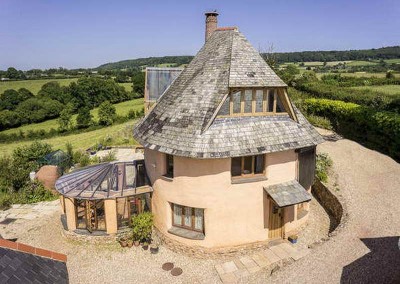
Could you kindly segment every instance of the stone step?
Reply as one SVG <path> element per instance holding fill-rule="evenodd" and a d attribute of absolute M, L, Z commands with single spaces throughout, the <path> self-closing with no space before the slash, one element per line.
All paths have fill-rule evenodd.
<path fill-rule="evenodd" d="M 277 262 L 281 260 L 278 255 L 275 254 L 272 250 L 268 249 L 266 251 L 265 249 L 264 255 L 271 263 L 272 264 Z"/>
<path fill-rule="evenodd" d="M 272 263 L 261 253 L 256 253 L 258 254 L 254 254 L 251 258 L 262 268 L 264 268 L 270 265 Z"/>
<path fill-rule="evenodd" d="M 278 245 L 276 246 L 274 246 L 270 247 L 270 250 L 274 252 L 279 258 L 283 260 L 289 258 L 290 258 L 290 256 L 288 252 L 287 252 Z"/>

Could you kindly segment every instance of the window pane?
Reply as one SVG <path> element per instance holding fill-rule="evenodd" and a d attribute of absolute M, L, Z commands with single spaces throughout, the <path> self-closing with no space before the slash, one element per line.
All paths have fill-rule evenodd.
<path fill-rule="evenodd" d="M 255 112 L 263 112 L 263 90 L 256 90 L 255 99 L 256 103 L 256 107 Z"/>
<path fill-rule="evenodd" d="M 274 92 L 275 94 L 274 90 L 268 90 L 268 101 L 267 112 L 273 112 L 274 96 Z"/>
<path fill-rule="evenodd" d="M 173 171 L 174 173 L 173 166 L 173 156 L 167 154 L 166 157 L 166 168 L 167 166 L 166 175 L 169 177 L 173 177 Z"/>
<path fill-rule="evenodd" d="M 241 174 L 241 158 L 239 157 L 235 157 L 237 158 L 232 158 L 231 165 L 231 175 L 234 176 L 240 176 Z"/>
<path fill-rule="evenodd" d="M 244 163 L 243 174 L 251 174 L 252 172 L 252 156 L 247 156 L 249 157 L 244 157 Z"/>
<path fill-rule="evenodd" d="M 230 113 L 230 103 L 229 96 L 228 96 L 223 104 L 220 109 L 218 115 L 229 115 Z"/>
<path fill-rule="evenodd" d="M 252 90 L 245 90 L 244 97 L 244 113 L 251 113 L 252 111 Z"/>
<path fill-rule="evenodd" d="M 174 204 L 174 210 L 173 208 L 174 213 L 173 215 L 174 217 L 173 224 L 178 225 L 182 225 L 182 207 L 179 206 Z"/>
<path fill-rule="evenodd" d="M 279 95 L 278 94 L 277 99 L 276 112 L 279 113 L 277 112 L 281 113 L 279 112 L 285 112 L 285 109 L 283 105 Z"/>
<path fill-rule="evenodd" d="M 264 169 L 264 156 L 266 155 L 256 155 L 254 159 L 254 173 L 257 174 L 263 173 Z"/>
<path fill-rule="evenodd" d="M 241 111 L 241 92 L 239 91 L 232 94 L 233 108 L 233 113 L 240 113 Z"/>
<path fill-rule="evenodd" d="M 204 212 L 203 209 L 201 209 L 195 208 L 195 229 L 198 230 L 203 230 L 203 216 Z"/>
<path fill-rule="evenodd" d="M 132 187 L 134 186 L 135 176 L 135 169 L 133 164 L 126 164 L 125 166 L 125 170 L 126 176 L 125 174 L 126 187 Z"/>
<path fill-rule="evenodd" d="M 184 215 L 185 213 L 184 220 L 184 225 L 190 227 L 192 226 L 192 208 L 188 207 L 184 207 Z"/>

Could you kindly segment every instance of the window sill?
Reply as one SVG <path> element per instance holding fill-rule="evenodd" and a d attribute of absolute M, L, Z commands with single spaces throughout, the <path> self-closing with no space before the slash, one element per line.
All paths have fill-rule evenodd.
<path fill-rule="evenodd" d="M 168 233 L 178 236 L 188 239 L 197 240 L 204 240 L 205 236 L 203 233 L 186 229 L 177 227 L 171 227 L 168 231 Z"/>
<path fill-rule="evenodd" d="M 166 175 L 161 175 L 161 178 L 164 180 L 172 182 L 173 181 L 173 177 Z"/>
<path fill-rule="evenodd" d="M 239 184 L 255 182 L 264 181 L 268 179 L 266 176 L 260 176 L 256 177 L 244 177 L 232 178 L 231 181 L 232 184 Z"/>

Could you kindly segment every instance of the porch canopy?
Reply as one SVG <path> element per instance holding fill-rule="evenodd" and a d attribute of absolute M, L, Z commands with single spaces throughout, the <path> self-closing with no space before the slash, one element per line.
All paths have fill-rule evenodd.
<path fill-rule="evenodd" d="M 56 181 L 55 188 L 61 194 L 66 197 L 91 200 L 124 197 L 145 193 L 153 191 L 149 183 L 144 164 L 144 160 L 136 160 L 131 162 L 116 162 L 104 163 L 86 167 L 72 172 L 61 177 Z"/>
<path fill-rule="evenodd" d="M 309 193 L 302 187 L 298 181 L 292 179 L 292 181 L 271 185 L 267 187 L 264 187 L 264 189 L 267 193 L 280 208 L 285 207 L 301 203 L 310 201 L 312 197 L 310 193 Z"/>

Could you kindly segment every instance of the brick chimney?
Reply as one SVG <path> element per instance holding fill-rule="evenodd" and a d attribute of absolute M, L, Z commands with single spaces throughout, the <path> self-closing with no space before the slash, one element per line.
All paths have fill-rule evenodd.
<path fill-rule="evenodd" d="M 216 11 L 211 12 L 207 12 L 205 13 L 206 19 L 206 24 L 205 37 L 205 41 L 209 40 L 208 39 L 211 35 L 217 28 L 218 24 L 217 16 L 219 15 Z"/>

